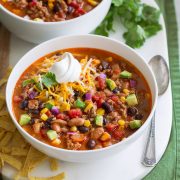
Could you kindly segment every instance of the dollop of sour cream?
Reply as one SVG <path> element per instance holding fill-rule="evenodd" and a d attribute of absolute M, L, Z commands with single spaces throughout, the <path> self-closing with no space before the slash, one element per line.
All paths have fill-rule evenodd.
<path fill-rule="evenodd" d="M 75 59 L 71 53 L 66 52 L 61 56 L 61 60 L 59 62 L 55 62 L 49 70 L 51 72 L 55 74 L 57 82 L 60 83 L 66 82 L 70 82 L 79 81 L 80 79 L 81 69 L 81 65 L 77 59 Z"/>

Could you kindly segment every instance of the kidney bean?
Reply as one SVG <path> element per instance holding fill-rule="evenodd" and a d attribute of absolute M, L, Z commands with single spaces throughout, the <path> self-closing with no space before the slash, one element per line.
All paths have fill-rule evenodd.
<path fill-rule="evenodd" d="M 68 124 L 70 126 L 82 126 L 83 125 L 85 120 L 82 118 L 74 118 L 70 120 L 69 119 Z"/>

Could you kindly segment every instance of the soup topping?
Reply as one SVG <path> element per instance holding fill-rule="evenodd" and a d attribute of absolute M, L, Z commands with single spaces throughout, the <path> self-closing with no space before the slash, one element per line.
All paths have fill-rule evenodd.
<path fill-rule="evenodd" d="M 55 62 L 52 66 L 49 71 L 55 74 L 57 82 L 59 83 L 66 82 L 70 82 L 79 81 L 80 79 L 81 69 L 81 65 L 77 59 L 75 59 L 71 53 L 67 53 L 66 51 L 61 57 L 59 62 Z"/>
<path fill-rule="evenodd" d="M 102 148 L 117 143 L 130 135 L 140 128 L 147 118 L 151 110 L 151 94 L 148 85 L 140 72 L 132 65 L 118 56 L 104 51 L 93 49 L 78 48 L 76 49 L 70 49 L 51 54 L 39 60 L 30 66 L 23 74 L 18 81 L 14 92 L 13 101 L 14 113 L 20 125 L 29 133 L 36 138 L 50 145 L 62 148 L 74 150 L 86 150 Z"/>
<path fill-rule="evenodd" d="M 43 21 L 47 22 L 62 21 L 74 18 L 82 15 L 90 11 L 95 7 L 102 1 L 100 0 L 0 0 L 0 4 L 2 4 L 2 5 L 13 13 L 17 15 L 29 20 L 39 21 L 43 22 Z"/>

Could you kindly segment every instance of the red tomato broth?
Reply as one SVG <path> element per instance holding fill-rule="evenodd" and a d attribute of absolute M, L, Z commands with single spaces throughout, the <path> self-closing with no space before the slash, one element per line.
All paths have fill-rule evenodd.
<path fill-rule="evenodd" d="M 133 79 L 136 80 L 136 89 L 135 93 L 137 94 L 138 100 L 138 105 L 135 106 L 138 110 L 143 116 L 141 120 L 142 124 L 146 121 L 151 111 L 152 105 L 152 98 L 150 89 L 144 77 L 140 71 L 133 65 L 129 62 L 123 58 L 117 55 L 103 50 L 87 48 L 73 48 L 69 49 L 66 49 L 51 53 L 41 58 L 36 61 L 25 70 L 17 82 L 16 86 L 14 90 L 13 98 L 16 96 L 21 96 L 23 90 L 22 83 L 25 79 L 28 79 L 31 75 L 39 73 L 38 72 L 41 68 L 45 58 L 49 58 L 57 54 L 61 54 L 65 52 L 70 52 L 79 60 L 86 56 L 91 57 L 95 57 L 101 61 L 103 61 L 111 56 L 113 60 L 111 62 L 107 62 L 111 65 L 115 64 L 119 64 L 121 68 L 127 70 L 133 74 Z M 121 126 L 118 126 L 118 123 L 114 123 L 114 119 L 112 122 L 109 120 L 107 125 L 103 127 L 105 132 L 107 132 L 111 135 L 111 139 L 106 141 L 102 141 L 99 139 L 95 140 L 97 145 L 92 149 L 102 148 L 119 142 L 123 139 L 126 138 L 135 132 L 138 129 L 132 129 L 128 126 L 126 124 L 135 118 L 128 115 L 125 120 L 126 123 L 125 126 L 127 126 L 126 128 L 119 130 Z M 35 138 L 47 144 L 52 145 L 52 141 L 45 137 L 41 133 L 34 133 L 32 126 L 28 124 L 23 127 L 27 132 Z M 99 127 L 95 125 L 93 121 L 90 129 L 89 127 L 89 132 L 84 133 L 80 133 L 85 137 L 83 141 L 77 143 L 81 143 L 81 147 L 73 150 L 88 150 L 87 146 L 87 142 L 91 139 L 91 131 L 93 127 L 95 129 Z M 22 113 L 26 113 L 28 111 L 20 109 L 19 104 L 13 101 L 13 111 L 18 121 Z M 60 137 L 61 143 L 56 147 L 67 149 L 67 138 L 65 138 L 65 133 L 60 133 Z M 116 100 L 119 99 L 116 94 L 113 94 L 112 99 Z M 82 114 L 84 115 L 86 114 L 82 110 Z M 124 79 L 125 82 L 130 80 Z M 66 112 L 63 114 L 68 115 L 68 113 Z M 123 94 L 122 89 L 120 94 Z M 125 104 L 126 108 L 128 106 Z M 108 115 L 107 113 L 104 114 Z"/>

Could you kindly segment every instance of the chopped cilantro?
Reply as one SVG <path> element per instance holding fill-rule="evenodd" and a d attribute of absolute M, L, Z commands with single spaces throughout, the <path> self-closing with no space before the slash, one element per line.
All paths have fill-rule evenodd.
<path fill-rule="evenodd" d="M 161 23 L 160 25 L 159 23 L 160 11 L 157 9 L 153 7 L 143 3 L 139 0 L 112 0 L 112 4 L 110 10 L 107 15 L 103 21 L 100 25 L 95 31 L 95 33 L 101 35 L 105 36 L 109 36 L 110 31 L 114 31 L 113 26 L 114 18 L 117 16 L 122 24 L 126 29 L 126 32 L 124 32 L 123 36 L 125 40 L 128 45 L 134 48 L 138 48 L 142 46 L 147 38 L 152 36 L 162 29 Z"/>
<path fill-rule="evenodd" d="M 32 79 L 26 79 L 28 80 L 24 80 L 22 83 L 23 88 L 24 87 L 28 85 L 28 84 L 32 84 L 36 82 Z"/>
<path fill-rule="evenodd" d="M 57 83 L 56 79 L 55 74 L 54 74 L 51 72 L 47 72 L 46 74 L 42 76 L 42 83 L 48 88 L 57 84 Z"/>

